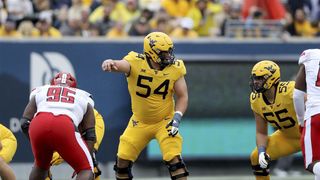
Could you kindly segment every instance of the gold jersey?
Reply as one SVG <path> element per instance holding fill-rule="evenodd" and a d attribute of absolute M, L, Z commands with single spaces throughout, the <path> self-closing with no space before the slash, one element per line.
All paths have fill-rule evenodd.
<path fill-rule="evenodd" d="M 11 130 L 4 126 L 5 125 L 0 124 L 0 139 L 2 146 L 2 148 L 0 152 L 0 157 L 4 159 L 6 163 L 9 163 L 12 159 L 16 151 L 17 147 L 17 142 L 16 138 L 12 132 L 11 131 Z"/>
<path fill-rule="evenodd" d="M 291 137 L 295 137 L 300 136 L 299 130 L 299 126 L 298 122 L 294 108 L 293 97 L 293 92 L 295 84 L 293 80 L 288 82 L 280 82 L 278 86 L 276 91 L 275 102 L 272 104 L 267 103 L 268 101 L 263 97 L 262 93 L 251 93 L 250 97 L 251 109 L 262 117 L 274 127 L 283 132 L 287 135 Z"/>
<path fill-rule="evenodd" d="M 175 63 L 161 70 L 152 69 L 146 59 L 144 54 L 139 54 L 135 52 L 131 52 L 127 55 L 123 59 L 129 62 L 131 68 L 130 72 L 127 76 L 128 87 L 131 98 L 131 103 L 133 115 L 134 120 L 149 124 L 158 122 L 164 119 L 168 119 L 172 117 L 174 112 L 174 100 L 173 96 L 174 92 L 174 84 L 178 79 L 186 74 L 186 69 L 182 60 L 176 60 Z"/>
<path fill-rule="evenodd" d="M 96 139 L 96 143 L 94 144 L 94 148 L 97 152 L 102 141 L 105 131 L 105 125 L 104 120 L 101 114 L 95 109 L 94 108 L 95 124 Z"/>

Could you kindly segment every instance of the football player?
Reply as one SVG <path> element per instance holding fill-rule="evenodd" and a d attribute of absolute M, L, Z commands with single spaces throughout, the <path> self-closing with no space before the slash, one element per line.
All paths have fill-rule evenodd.
<path fill-rule="evenodd" d="M 256 180 L 270 180 L 269 171 L 269 161 L 277 159 L 300 151 L 300 138 L 299 125 L 294 107 L 293 98 L 293 94 L 295 82 L 294 81 L 282 82 L 280 80 L 280 69 L 278 65 L 272 61 L 268 60 L 263 60 L 254 65 L 252 69 L 250 85 L 252 90 L 250 97 L 251 108 L 255 117 L 256 125 L 256 147 L 251 154 L 251 164 Z M 278 129 L 268 137 L 268 122 L 269 124 Z"/>
<path fill-rule="evenodd" d="M 320 146 L 319 142 L 320 130 L 320 103 L 319 99 L 320 95 L 320 75 L 319 77 L 320 69 L 320 49 L 307 49 L 300 54 L 299 63 L 300 67 L 296 79 L 294 94 L 294 101 L 295 107 L 299 121 L 302 122 L 303 126 L 301 141 L 302 153 L 304 158 L 305 168 L 306 169 L 315 175 L 315 180 L 320 180 Z M 307 102 L 304 101 L 304 96 L 307 95 Z"/>
<path fill-rule="evenodd" d="M 93 108 L 94 104 L 90 94 L 83 90 L 76 88 L 77 84 L 75 78 L 69 73 L 59 72 L 52 80 L 50 85 L 45 85 L 34 89 L 30 95 L 29 102 L 24 111 L 21 126 L 22 130 L 30 140 L 33 154 L 35 159 L 34 166 L 29 176 L 29 180 L 38 179 L 46 179 L 54 151 L 56 151 L 70 164 L 77 174 L 77 179 L 86 180 L 94 180 L 94 171 L 93 159 L 94 145 L 96 141 L 95 124 L 95 120 Z M 80 128 L 81 134 L 79 132 Z"/>
<path fill-rule="evenodd" d="M 131 52 L 121 60 L 106 59 L 102 64 L 102 70 L 109 72 L 123 72 L 127 77 L 128 87 L 131 98 L 132 110 L 133 113 L 123 134 L 121 135 L 117 155 L 117 161 L 114 167 L 117 180 L 131 180 L 133 176 L 131 171 L 132 165 L 140 153 L 152 139 L 156 139 L 159 144 L 162 153 L 163 159 L 169 170 L 170 175 L 172 179 L 186 180 L 189 173 L 181 157 L 182 145 L 182 138 L 178 131 L 183 114 L 187 110 L 188 98 L 187 85 L 184 77 L 186 73 L 186 69 L 182 60 L 176 60 L 173 53 L 173 43 L 170 37 L 164 33 L 160 32 L 153 32 L 144 37 L 144 51 L 142 54 L 135 52 Z M 174 93 L 176 96 L 176 102 L 174 102 Z"/>
<path fill-rule="evenodd" d="M 16 151 L 17 147 L 17 141 L 13 133 L 7 128 L 1 124 L 0 125 L 0 175 L 1 179 L 11 180 L 15 180 L 16 178 L 14 173 L 10 166 L 8 164 L 12 159 Z"/>
<path fill-rule="evenodd" d="M 95 124 L 95 128 L 96 138 L 97 140 L 95 144 L 94 145 L 94 156 L 98 151 L 98 150 L 103 138 L 105 130 L 105 127 L 104 120 L 101 114 L 95 109 L 94 108 Z M 60 156 L 58 152 L 54 152 L 51 162 L 51 166 L 56 166 L 60 164 L 64 161 L 62 157 Z M 94 163 L 94 168 L 95 180 L 100 180 L 101 171 L 96 160 L 92 162 Z M 46 180 L 53 180 L 51 172 L 49 170 L 48 177 L 47 176 Z"/>

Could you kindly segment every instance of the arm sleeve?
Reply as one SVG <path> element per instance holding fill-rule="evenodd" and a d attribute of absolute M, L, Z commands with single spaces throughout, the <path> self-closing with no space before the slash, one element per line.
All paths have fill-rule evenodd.
<path fill-rule="evenodd" d="M 294 107 L 296 114 L 298 120 L 300 124 L 300 126 L 304 126 L 304 120 L 305 106 L 304 97 L 306 93 L 303 91 L 296 89 L 294 89 L 293 96 L 294 103 Z"/>

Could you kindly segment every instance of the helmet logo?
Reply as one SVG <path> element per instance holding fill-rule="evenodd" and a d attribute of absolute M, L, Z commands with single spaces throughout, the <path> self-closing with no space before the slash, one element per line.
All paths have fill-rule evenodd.
<path fill-rule="evenodd" d="M 151 39 L 151 37 L 147 38 L 149 39 L 149 44 L 152 50 L 155 45 L 156 47 L 156 44 L 154 44 L 158 41 Z"/>
<path fill-rule="evenodd" d="M 61 83 L 66 84 L 67 82 L 67 74 L 62 74 L 61 81 Z"/>
<path fill-rule="evenodd" d="M 276 68 L 275 70 L 271 64 L 270 66 L 264 67 L 265 69 L 269 71 L 273 74 L 276 70 Z"/>
<path fill-rule="evenodd" d="M 52 78 L 50 84 L 53 85 L 61 85 L 75 88 L 77 87 L 77 83 L 75 78 L 69 73 L 59 72 L 60 73 L 56 74 L 54 78 Z"/>

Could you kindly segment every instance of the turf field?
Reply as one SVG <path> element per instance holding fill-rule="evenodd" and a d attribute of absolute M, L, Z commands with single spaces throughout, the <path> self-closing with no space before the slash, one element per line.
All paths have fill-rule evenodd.
<path fill-rule="evenodd" d="M 187 179 L 189 180 L 256 180 L 251 176 L 209 176 L 211 177 L 207 176 L 209 177 L 191 177 Z M 302 176 L 289 176 L 285 178 L 278 178 L 274 176 L 273 175 L 272 180 L 314 180 L 314 177 L 309 175 L 306 175 Z M 169 180 L 168 176 L 163 178 L 133 178 L 136 180 Z M 108 179 L 102 179 L 105 180 L 110 180 Z"/>

